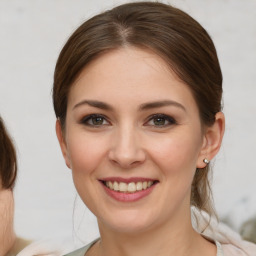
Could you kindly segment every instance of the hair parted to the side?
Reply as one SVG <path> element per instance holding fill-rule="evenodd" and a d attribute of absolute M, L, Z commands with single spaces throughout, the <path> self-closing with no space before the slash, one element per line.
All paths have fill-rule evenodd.
<path fill-rule="evenodd" d="M 3 189 L 11 189 L 14 187 L 17 174 L 17 167 L 16 152 L 12 141 L 6 129 L 3 121 L 1 117 L 0 118 L 0 181 Z"/>
<path fill-rule="evenodd" d="M 204 28 L 196 21 L 186 13 L 178 9 L 166 4 L 154 2 L 135 2 L 121 5 L 110 10 L 95 16 L 82 24 L 70 37 L 60 53 L 56 66 L 54 75 L 53 98 L 54 108 L 56 116 L 60 121 L 64 130 L 67 107 L 68 96 L 70 88 L 81 72 L 86 66 L 96 58 L 108 51 L 130 46 L 150 50 L 164 59 L 169 66 L 190 89 L 198 106 L 201 120 L 202 126 L 210 126 L 214 123 L 216 113 L 221 111 L 222 89 L 222 75 L 216 51 L 213 43 L 210 37 Z M 191 204 L 211 214 L 213 210 L 211 202 L 211 192 L 209 182 L 209 164 L 205 168 L 197 170 L 193 181 L 191 195 Z"/>

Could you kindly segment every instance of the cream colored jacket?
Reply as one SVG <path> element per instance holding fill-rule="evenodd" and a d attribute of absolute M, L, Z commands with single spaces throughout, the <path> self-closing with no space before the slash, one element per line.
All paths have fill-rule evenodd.
<path fill-rule="evenodd" d="M 226 225 L 217 221 L 215 218 L 210 218 L 209 215 L 204 212 L 200 212 L 194 207 L 191 208 L 192 216 L 192 222 L 194 229 L 203 235 L 211 239 L 220 243 L 222 252 L 224 256 L 256 256 L 256 244 L 252 243 L 242 240 L 239 234 L 235 232 Z"/>

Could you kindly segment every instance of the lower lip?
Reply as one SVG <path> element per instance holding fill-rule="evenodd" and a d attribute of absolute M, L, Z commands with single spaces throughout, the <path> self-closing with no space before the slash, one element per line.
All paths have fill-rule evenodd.
<path fill-rule="evenodd" d="M 150 187 L 144 190 L 139 191 L 131 193 L 126 193 L 112 190 L 107 187 L 103 184 L 102 185 L 104 189 L 105 189 L 106 193 L 114 199 L 118 201 L 125 202 L 134 202 L 139 200 L 149 195 L 155 187 L 156 184 L 154 184 Z"/>

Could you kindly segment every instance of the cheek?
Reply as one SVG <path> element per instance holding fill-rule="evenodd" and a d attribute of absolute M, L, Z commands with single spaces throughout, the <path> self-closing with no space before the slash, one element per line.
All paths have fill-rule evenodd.
<path fill-rule="evenodd" d="M 79 175 L 85 175 L 93 172 L 104 157 L 106 153 L 106 144 L 107 146 L 106 137 L 105 140 L 102 136 L 88 135 L 84 134 L 83 136 L 74 136 L 69 139 L 68 148 L 68 153 L 72 170 L 74 174 Z M 74 132 L 73 134 L 79 134 Z"/>
<path fill-rule="evenodd" d="M 161 166 L 162 170 L 166 172 L 166 174 L 180 174 L 184 172 L 188 174 L 188 172 L 194 173 L 196 166 L 198 156 L 200 151 L 201 145 L 201 140 L 199 136 L 187 136 L 191 133 L 183 133 L 181 134 L 172 134 L 172 136 L 167 136 L 162 139 L 161 143 L 155 141 L 151 141 L 151 153 L 152 159 L 156 162 L 158 166 Z"/>
<path fill-rule="evenodd" d="M 72 171 L 73 181 L 77 191 L 81 198 L 87 206 L 93 213 L 97 213 L 97 204 L 95 204 L 95 198 L 99 198 L 102 196 L 97 189 L 98 185 L 96 185 L 98 182 L 96 175 L 98 173 L 97 170 L 102 169 L 101 164 L 104 168 L 106 165 L 106 159 L 107 145 L 109 145 L 108 136 L 103 137 L 99 134 L 97 135 L 89 134 L 91 135 L 84 134 L 72 133 L 78 135 L 69 138 L 68 143 L 68 152 Z"/>

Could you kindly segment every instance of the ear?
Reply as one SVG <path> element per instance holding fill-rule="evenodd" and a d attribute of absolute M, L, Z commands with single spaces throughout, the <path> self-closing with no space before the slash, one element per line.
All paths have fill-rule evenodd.
<path fill-rule="evenodd" d="M 60 120 L 57 119 L 56 122 L 56 133 L 61 149 L 63 156 L 65 160 L 66 164 L 68 168 L 71 168 L 69 155 L 68 154 L 67 147 L 65 139 L 61 125 Z"/>
<path fill-rule="evenodd" d="M 209 160 L 209 161 L 213 159 L 220 149 L 223 137 L 225 128 L 225 118 L 223 113 L 222 112 L 218 112 L 215 117 L 215 121 L 213 125 L 209 127 L 206 128 L 203 140 L 203 142 L 199 157 L 198 156 L 197 168 L 204 168 L 207 164 L 202 160 L 206 159 Z"/>

